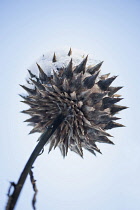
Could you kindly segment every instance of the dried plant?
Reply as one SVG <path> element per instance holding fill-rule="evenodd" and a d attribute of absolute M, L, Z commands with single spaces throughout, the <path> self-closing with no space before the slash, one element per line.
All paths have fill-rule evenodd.
<path fill-rule="evenodd" d="M 105 131 L 117 127 L 121 127 L 124 125 L 114 122 L 120 118 L 115 117 L 115 114 L 128 107 L 117 105 L 115 104 L 123 99 L 114 94 L 123 87 L 114 87 L 110 86 L 117 76 L 109 77 L 109 74 L 99 76 L 100 68 L 103 62 L 101 62 L 96 65 L 91 67 L 86 65 L 88 59 L 88 55 L 79 65 L 73 66 L 72 58 L 67 67 L 57 68 L 57 72 L 53 71 L 53 75 L 49 76 L 44 72 L 40 65 L 37 64 L 39 72 L 39 76 L 35 75 L 29 70 L 30 78 L 30 82 L 34 88 L 28 88 L 25 86 L 21 86 L 28 92 L 28 96 L 24 96 L 24 102 L 30 106 L 31 108 L 22 112 L 28 114 L 32 117 L 26 120 L 33 128 L 30 133 L 39 132 L 43 133 L 47 126 L 51 125 L 58 114 L 63 114 L 66 116 L 64 121 L 55 132 L 53 136 L 49 140 L 50 145 L 49 152 L 53 148 L 59 147 L 64 158 L 67 155 L 68 149 L 77 153 L 81 156 L 83 156 L 83 147 L 94 154 L 100 151 L 95 143 L 98 142 L 113 144 L 113 143 L 108 137 L 112 136 Z M 51 62 L 57 62 L 57 58 L 55 52 Z M 68 56 L 71 56 L 73 50 L 69 49 Z"/>
<path fill-rule="evenodd" d="M 54 148 L 59 147 L 64 158 L 67 154 L 69 149 L 83 157 L 83 148 L 89 151 L 95 155 L 95 151 L 101 153 L 97 146 L 97 142 L 113 144 L 113 143 L 109 138 L 112 136 L 106 130 L 118 127 L 123 127 L 123 125 L 115 122 L 120 119 L 115 116 L 119 111 L 127 108 L 126 106 L 122 106 L 115 104 L 123 99 L 115 93 L 123 87 L 115 87 L 111 86 L 112 82 L 116 79 L 117 76 L 109 77 L 109 74 L 104 75 L 100 75 L 100 69 L 103 62 L 101 62 L 93 66 L 87 66 L 88 56 L 84 57 L 81 63 L 77 65 L 73 65 L 72 54 L 71 48 L 67 55 L 70 61 L 67 66 L 61 66 L 57 65 L 57 55 L 54 54 L 51 63 L 56 64 L 57 70 L 55 69 L 52 74 L 47 74 L 41 66 L 42 65 L 37 64 L 39 76 L 36 75 L 29 70 L 30 80 L 27 80 L 31 87 L 31 88 L 21 85 L 29 94 L 25 96 L 21 95 L 24 100 L 23 102 L 30 106 L 29 110 L 21 111 L 32 116 L 26 120 L 33 128 L 30 133 L 39 132 L 41 133 L 38 143 L 31 155 L 24 168 L 17 183 L 12 182 L 8 192 L 8 202 L 5 210 L 12 210 L 15 206 L 22 188 L 25 182 L 27 176 L 29 173 L 35 194 L 33 198 L 33 207 L 35 210 L 35 206 L 37 190 L 33 174 L 31 170 L 34 162 L 42 150 L 45 144 L 49 142 L 49 153 L 53 147 Z M 9 193 L 13 185 L 14 189 L 12 194 Z"/>

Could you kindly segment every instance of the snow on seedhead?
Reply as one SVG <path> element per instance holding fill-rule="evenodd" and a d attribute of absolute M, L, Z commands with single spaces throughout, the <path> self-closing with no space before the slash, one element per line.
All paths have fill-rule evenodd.
<path fill-rule="evenodd" d="M 53 74 L 53 70 L 56 71 L 57 71 L 57 68 L 61 68 L 66 67 L 71 59 L 72 57 L 73 65 L 74 66 L 79 65 L 84 58 L 88 55 L 88 57 L 87 66 L 91 65 L 93 66 L 101 61 L 96 60 L 92 54 L 89 54 L 84 51 L 72 48 L 72 53 L 69 57 L 68 53 L 70 49 L 68 48 L 64 48 L 57 50 L 57 49 L 53 51 L 49 51 L 44 54 L 38 59 L 34 62 L 34 64 L 29 67 L 29 71 L 30 69 L 32 73 L 38 75 L 38 68 L 36 63 L 38 63 L 45 73 L 49 76 Z M 56 62 L 52 62 L 52 61 L 54 54 L 55 53 L 56 58 Z"/>

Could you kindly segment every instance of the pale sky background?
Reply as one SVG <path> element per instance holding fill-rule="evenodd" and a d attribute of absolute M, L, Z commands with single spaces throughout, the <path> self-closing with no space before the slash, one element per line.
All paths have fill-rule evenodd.
<path fill-rule="evenodd" d="M 17 95 L 24 92 L 18 84 L 24 84 L 27 71 L 26 69 L 32 64 L 47 50 L 51 50 L 65 46 L 72 47 L 84 50 L 95 55 L 95 59 L 104 60 L 102 71 L 104 73 L 111 72 L 111 75 L 119 75 L 113 85 L 124 86 L 120 93 L 125 99 L 120 103 L 131 108 L 120 112 L 121 122 L 127 127 L 112 130 L 111 132 L 115 146 L 102 144 L 99 145 L 103 155 L 97 154 L 96 157 L 86 151 L 84 153 L 84 160 L 74 153 L 69 152 L 67 157 L 63 159 L 58 149 L 51 152 L 48 156 L 48 147 L 45 148 L 45 152 L 38 158 L 34 165 L 35 166 L 34 173 L 38 188 L 37 205 L 38 210 L 140 210 L 140 148 L 139 125 L 140 113 L 139 109 L 140 101 L 140 40 L 140 0 L 73 0 L 69 1 L 65 0 L 33 0 L 29 1 L 25 0 L 10 1 L 6 0 L 0 0 L 0 59 L 0 69 L 1 73 L 0 82 L 0 118 L 1 116 L 0 125 L 1 130 L 0 135 L 1 144 L 0 173 L 0 209 L 4 209 L 7 199 L 6 195 L 9 185 L 9 181 L 13 181 L 17 182 L 19 175 L 22 170 L 24 165 L 36 144 L 39 134 L 28 135 L 30 128 L 23 121 L 28 117 L 19 112 L 27 107 L 20 102 L 21 98 Z M 15 209 L 18 210 L 32 210 L 31 201 L 33 194 L 32 186 L 28 178 Z"/>

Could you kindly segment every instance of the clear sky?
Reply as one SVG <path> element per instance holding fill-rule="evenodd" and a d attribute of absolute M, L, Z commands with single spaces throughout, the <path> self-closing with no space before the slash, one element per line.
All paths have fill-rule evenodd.
<path fill-rule="evenodd" d="M 95 59 L 104 60 L 102 71 L 104 73 L 111 72 L 112 75 L 119 75 L 113 85 L 124 86 L 120 93 L 124 98 L 121 104 L 131 108 L 121 112 L 119 116 L 123 118 L 119 122 L 125 124 L 127 128 L 119 128 L 111 132 L 115 146 L 99 144 L 103 155 L 97 154 L 97 157 L 85 151 L 83 159 L 70 151 L 67 158 L 63 159 L 58 150 L 53 151 L 48 155 L 48 147 L 45 148 L 45 152 L 38 159 L 35 164 L 34 174 L 39 192 L 37 198 L 37 209 L 42 210 L 140 210 L 140 148 L 139 125 L 140 113 L 139 109 L 140 101 L 140 89 L 139 85 L 140 81 L 140 47 L 139 43 L 140 35 L 140 0 L 73 0 L 69 1 L 65 0 L 32 0 L 4 1 L 0 0 L 0 59 L 0 69 L 1 73 L 0 82 L 0 118 L 1 116 L 0 125 L 1 130 L 0 135 L 1 146 L 0 171 L 0 209 L 4 209 L 7 199 L 6 195 L 9 185 L 9 181 L 17 181 L 20 173 L 33 148 L 35 147 L 38 134 L 28 135 L 30 128 L 23 122 L 27 117 L 19 112 L 27 107 L 20 103 L 21 98 L 17 95 L 24 92 L 18 84 L 25 84 L 26 69 L 40 56 L 47 50 L 51 50 L 65 46 L 77 48 L 84 50 L 95 55 Z M 33 193 L 31 184 L 28 178 L 15 210 L 28 210 L 32 209 L 31 204 Z"/>

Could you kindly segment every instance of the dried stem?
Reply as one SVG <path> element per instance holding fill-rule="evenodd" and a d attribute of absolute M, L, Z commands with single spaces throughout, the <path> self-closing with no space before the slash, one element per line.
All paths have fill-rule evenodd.
<path fill-rule="evenodd" d="M 14 191 L 12 194 L 13 195 L 8 195 L 8 200 L 6 208 L 6 210 L 13 210 L 19 197 L 20 193 L 22 189 L 28 174 L 29 174 L 30 171 L 34 162 L 38 156 L 41 151 L 48 140 L 58 127 L 63 121 L 65 117 L 64 115 L 60 114 L 54 121 L 39 138 L 39 142 L 32 153 L 23 170 L 21 174 L 17 184 L 15 184 Z"/>

